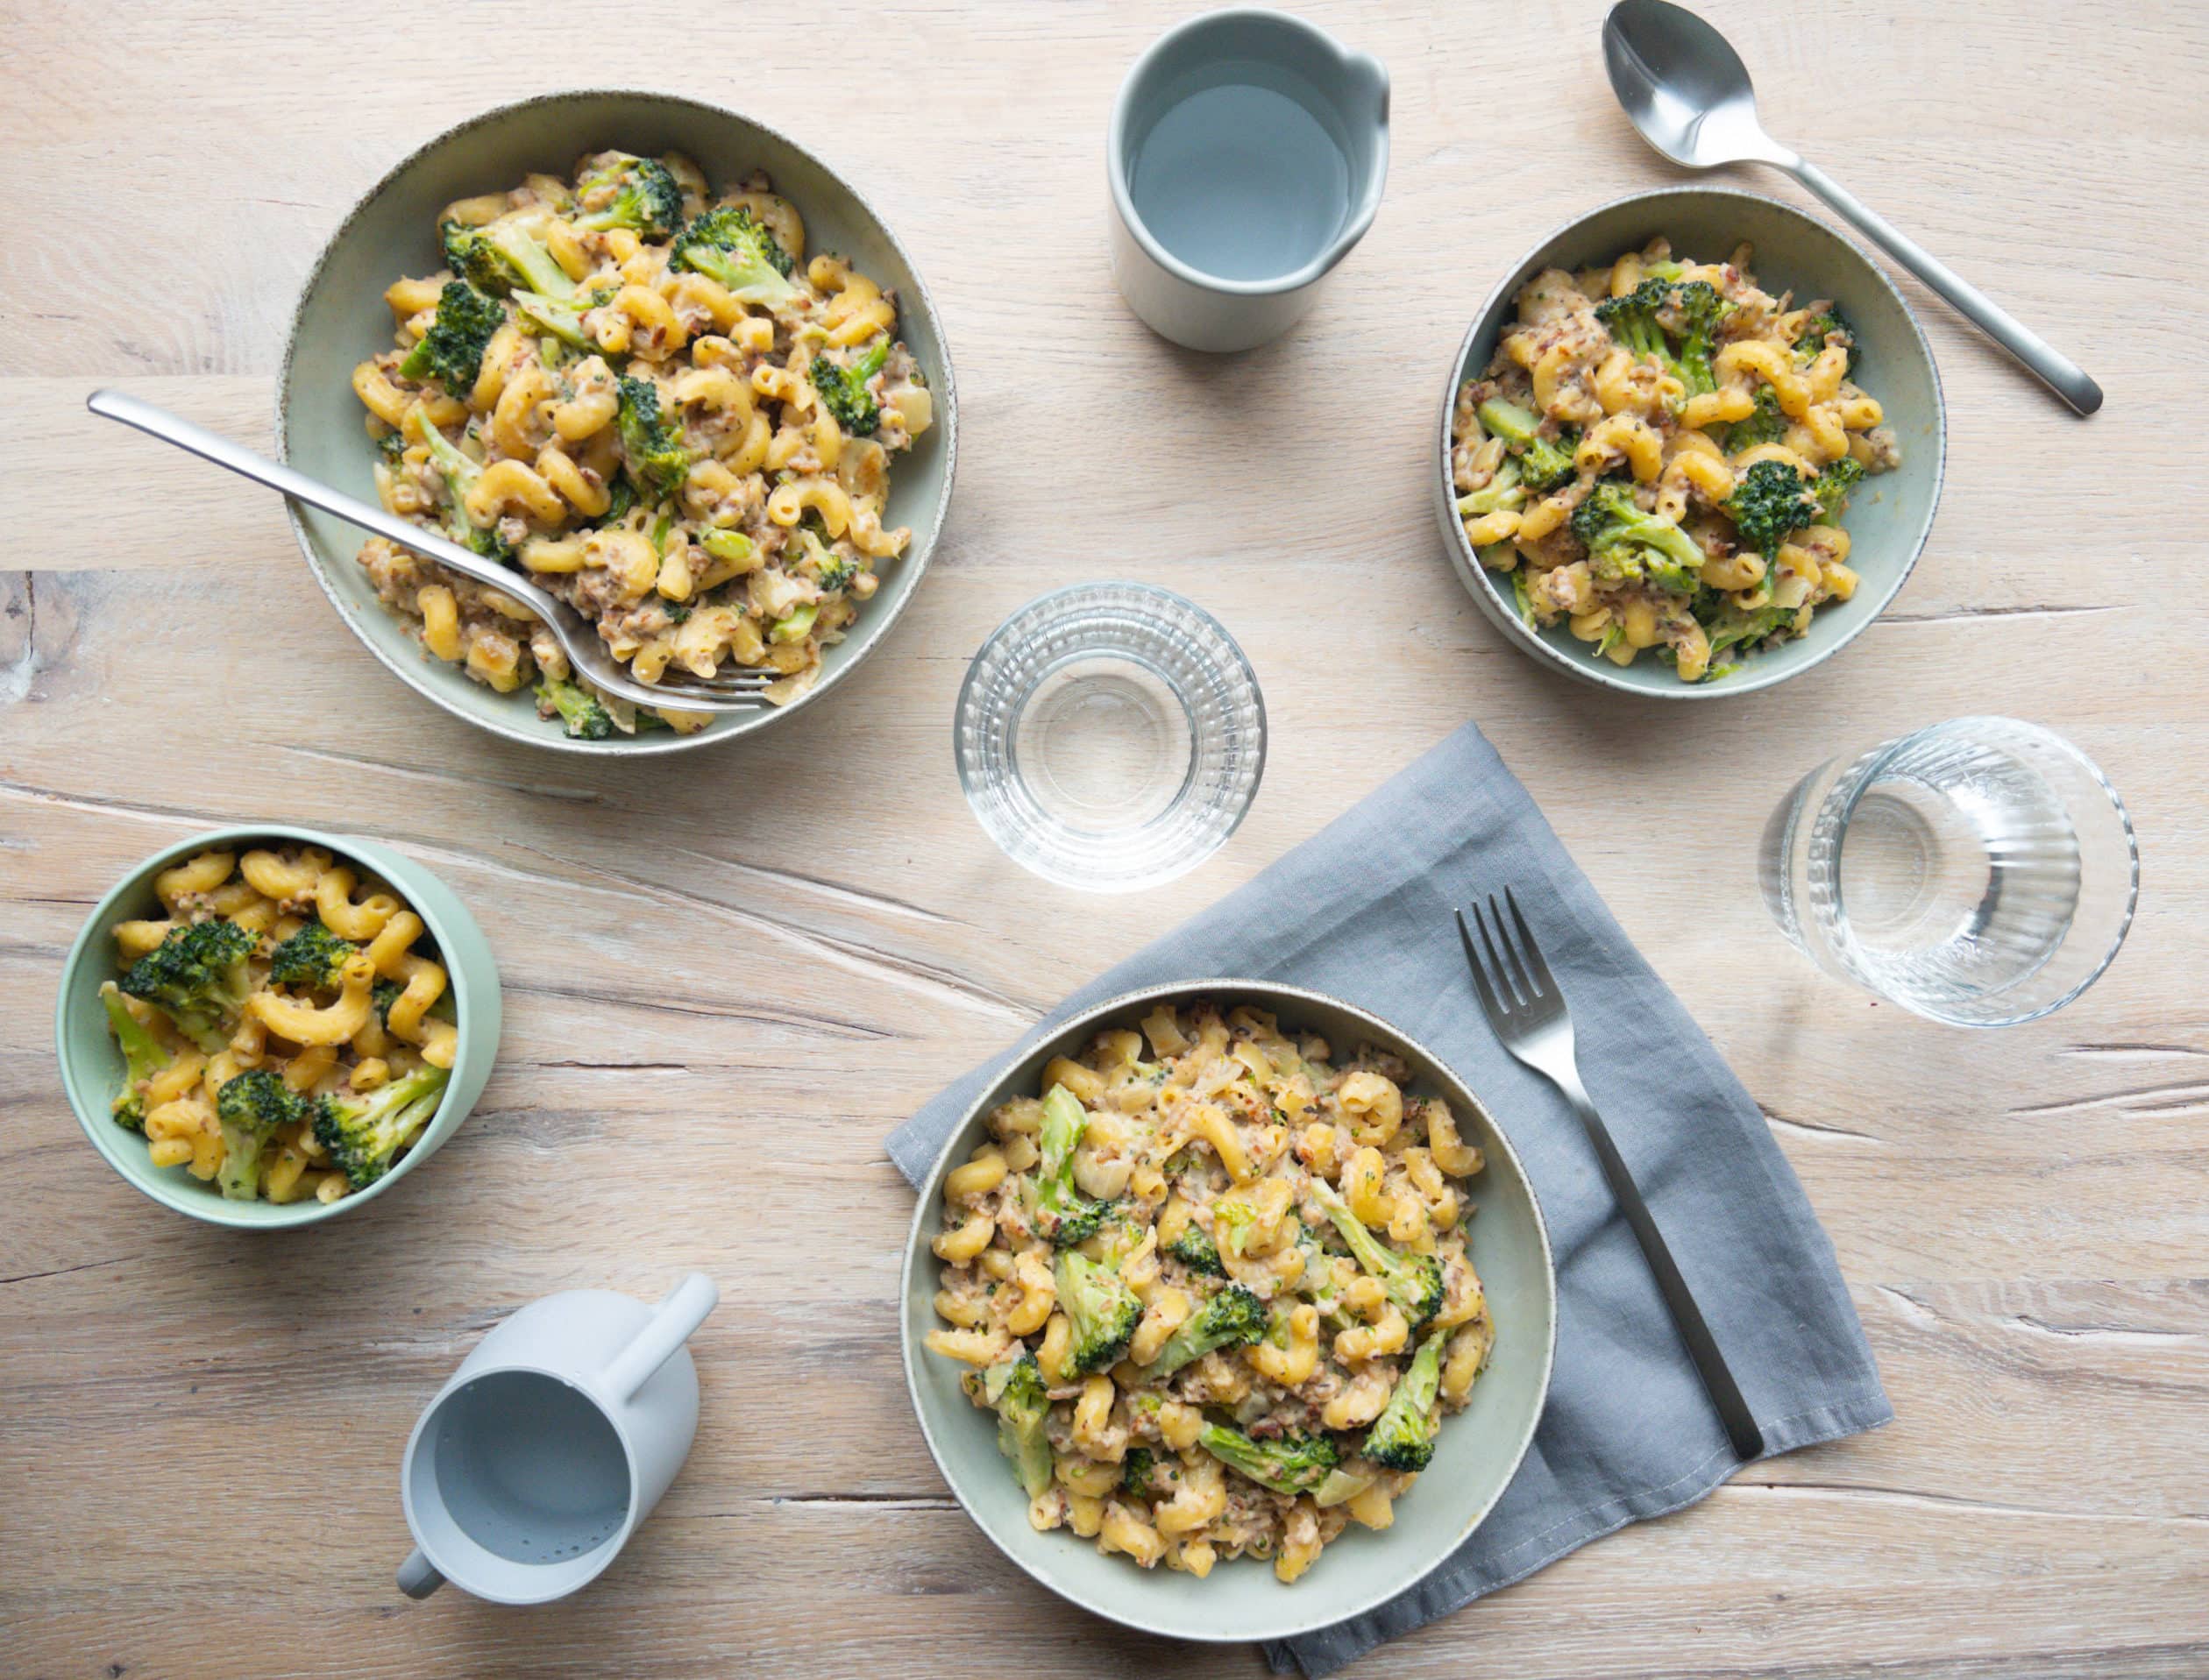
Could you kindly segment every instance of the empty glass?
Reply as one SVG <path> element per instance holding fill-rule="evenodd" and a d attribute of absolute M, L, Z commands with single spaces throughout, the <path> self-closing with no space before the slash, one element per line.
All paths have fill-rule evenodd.
<path fill-rule="evenodd" d="M 1982 1027 L 2014 1024 L 2045 1015 L 2076 998 L 2113 961 L 2132 921 L 2137 890 L 2137 847 L 2126 808 L 2098 768 L 2067 741 L 2040 727 L 2002 718 L 1967 716 L 1831 760 L 1808 773 L 1775 812 L 1765 832 L 1758 872 L 1765 898 L 1783 932 L 1822 967 L 1935 1020 Z"/>
<path fill-rule="evenodd" d="M 1162 883 L 1191 868 L 1221 845 L 1247 812 L 1263 770 L 1265 736 L 1263 702 L 1248 662 L 1218 622 L 1178 594 L 1146 585 L 1082 585 L 1047 593 L 1016 612 L 991 635 L 972 663 L 958 698 L 954 747 L 962 787 L 982 826 L 1014 861 L 1047 879 L 1090 891 L 1127 891 Z"/>

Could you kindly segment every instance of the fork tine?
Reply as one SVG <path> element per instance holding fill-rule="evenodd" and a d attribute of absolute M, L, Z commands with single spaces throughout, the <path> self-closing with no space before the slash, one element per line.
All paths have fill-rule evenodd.
<path fill-rule="evenodd" d="M 1508 885 L 1504 895 L 1516 929 L 1520 946 L 1526 956 L 1536 986 L 1536 996 L 1558 993 L 1557 985 L 1527 922 L 1516 901 L 1515 894 Z"/>
<path fill-rule="evenodd" d="M 1454 912 L 1475 987 L 1484 1009 L 1492 1020 L 1509 1015 L 1509 1010 L 1500 1003 L 1493 989 L 1480 955 L 1474 944 L 1471 930 L 1462 907 Z"/>
<path fill-rule="evenodd" d="M 1528 1000 L 1516 971 L 1516 959 L 1509 956 L 1509 942 L 1504 934 L 1499 910 L 1491 896 L 1488 907 L 1475 904 L 1475 918 L 1490 959 L 1497 992 L 1509 997 L 1514 1007 L 1523 1007 Z"/>
<path fill-rule="evenodd" d="M 1540 989 L 1534 983 L 1527 964 L 1523 961 L 1517 943 L 1512 939 L 1509 930 L 1504 920 L 1502 903 L 1492 893 L 1488 900 L 1488 914 L 1492 918 L 1499 941 L 1506 953 L 1515 989 L 1524 1003 L 1531 1005 L 1541 996 Z"/>

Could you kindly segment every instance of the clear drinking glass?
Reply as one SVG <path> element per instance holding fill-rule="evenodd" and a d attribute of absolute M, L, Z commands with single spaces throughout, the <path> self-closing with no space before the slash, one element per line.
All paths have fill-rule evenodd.
<path fill-rule="evenodd" d="M 1191 868 L 1223 844 L 1249 807 L 1263 770 L 1266 721 L 1257 680 L 1239 649 L 1216 620 L 1181 596 L 1149 585 L 1111 583 L 1077 585 L 1047 593 L 1019 609 L 993 634 L 973 662 L 958 698 L 954 748 L 962 787 L 982 826 L 1014 861 L 1048 880 L 1091 891 L 1129 891 L 1162 883 Z"/>
<path fill-rule="evenodd" d="M 1963 717 L 1829 761 L 1808 774 L 1775 812 L 1765 832 L 1758 869 L 1765 899 L 1784 932 L 1822 968 L 1935 1020 L 1980 1027 L 2015 1024 L 2042 1017 L 2076 998 L 2113 961 L 2132 921 L 2137 890 L 2137 845 L 2126 808 L 2099 768 L 2062 737 L 2035 725 L 1997 717 Z"/>

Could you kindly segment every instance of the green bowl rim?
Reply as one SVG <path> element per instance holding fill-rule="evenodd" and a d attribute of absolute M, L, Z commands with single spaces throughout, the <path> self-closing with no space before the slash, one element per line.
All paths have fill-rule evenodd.
<path fill-rule="evenodd" d="M 909 1403 L 938 1471 L 975 1528 L 1030 1578 L 1088 1613 L 1140 1631 L 1157 1633 L 1155 1624 L 1079 1597 L 1016 1554 L 977 1515 L 935 1437 L 921 1398 L 910 1304 L 914 1269 L 931 1236 L 927 1226 L 958 1144 L 980 1116 L 1002 1097 L 1013 1068 L 1048 1048 L 1061 1048 L 1079 1034 L 1141 1004 L 1162 999 L 1237 995 L 1333 1009 L 1353 1017 L 1400 1046 L 1418 1067 L 1415 1076 L 1445 1088 L 1479 1114 L 1526 1192 L 1541 1252 L 1549 1333 L 1541 1352 L 1537 1402 L 1492 1499 L 1470 1513 L 1463 1528 L 1427 1564 L 1396 1580 L 1368 1600 L 1283 1624 L 1255 1637 L 1265 1641 L 1293 1637 L 1365 1615 L 1416 1586 L 1449 1559 L 1488 1516 L 1515 1479 L 1545 1412 L 1558 1336 L 1559 1297 L 1554 1254 L 1538 1193 L 1508 1133 L 1468 1083 L 1423 1043 L 1374 1012 L 1329 993 L 1286 982 L 1247 978 L 1211 978 L 1161 982 L 1126 991 L 1076 1013 L 1027 1048 L 967 1107 L 951 1130 L 917 1196 L 897 1293 L 900 1347 Z M 1246 1643 L 1254 1636 L 1240 1632 L 1211 1633 L 1180 1630 L 1166 1636 L 1201 1644 Z M 1131 1580 L 1149 1579 L 1142 1571 L 1131 1571 Z"/>
<path fill-rule="evenodd" d="M 423 1154 L 412 1149 L 380 1180 L 328 1204 L 310 1199 L 282 1206 L 283 1218 L 246 1217 L 237 1210 L 252 1204 L 232 1203 L 209 1187 L 193 1181 L 188 1190 L 167 1180 L 144 1180 L 124 1171 L 110 1153 L 109 1134 L 121 1130 L 104 1108 L 95 1116 L 82 1100 L 71 1075 L 68 1030 L 71 1002 L 103 925 L 121 900 L 174 860 L 199 850 L 249 840 L 283 839 L 318 846 L 363 868 L 371 868 L 352 848 L 364 841 L 381 846 L 388 843 L 279 822 L 229 826 L 195 833 L 146 856 L 117 880 L 85 918 L 65 959 L 55 1003 L 54 1043 L 64 1095 L 90 1144 L 117 1175 L 158 1204 L 209 1223 L 238 1230 L 284 1230 L 319 1223 L 372 1200 L 409 1172 Z M 472 986 L 463 964 L 451 959 L 455 943 L 433 907 L 416 903 L 410 895 L 406 901 L 436 939 L 451 979 L 457 1031 L 465 1045 L 476 1013 L 464 996 Z M 452 1094 L 450 1088 L 423 1130 L 425 1137 L 444 1121 Z M 405 861 L 431 875 L 417 860 Z"/>
<path fill-rule="evenodd" d="M 899 562 L 911 578 L 862 649 L 787 705 L 728 715 L 698 732 L 657 739 L 624 735 L 597 742 L 572 739 L 564 733 L 476 715 L 448 697 L 355 620 L 317 555 L 297 505 L 285 498 L 286 516 L 314 578 L 344 625 L 394 677 L 451 716 L 505 739 L 550 750 L 599 756 L 659 755 L 750 736 L 800 711 L 836 685 L 885 642 L 920 588 L 948 517 L 955 481 L 957 429 L 955 378 L 948 336 L 919 268 L 891 225 L 864 195 L 813 152 L 772 126 L 731 108 L 670 90 L 628 87 L 556 89 L 489 108 L 448 127 L 408 152 L 356 200 L 317 254 L 295 301 L 273 393 L 277 459 L 290 463 L 291 443 L 287 400 L 306 305 L 341 245 L 370 204 L 422 159 L 480 127 L 532 107 L 593 100 L 634 99 L 657 102 L 748 126 L 806 159 L 831 181 L 875 223 L 911 275 L 913 293 L 939 347 L 941 373 L 929 386 L 936 399 L 944 476 L 929 520 Z"/>
<path fill-rule="evenodd" d="M 1435 483 L 1438 509 L 1451 542 L 1450 557 L 1461 582 L 1513 643 L 1538 661 L 1579 681 L 1620 693 L 1660 702 L 1718 700 L 1762 691 L 1807 672 L 1842 650 L 1883 613 L 1913 574 L 1934 529 L 1944 484 L 1948 429 L 1945 400 L 1939 369 L 1914 308 L 1884 268 L 1848 233 L 1780 199 L 1730 187 L 1680 184 L 1627 193 L 1557 224 L 1526 250 L 1505 273 L 1482 302 L 1450 363 L 1441 408 Z M 1452 427 L 1456 393 L 1480 340 L 1500 323 L 1500 314 L 1537 254 L 1596 217 L 1628 206 L 1686 198 L 1740 199 L 1766 206 L 1839 242 L 1891 297 L 1907 323 L 1931 381 L 1935 449 L 1927 514 L 1893 580 L 1858 621 L 1826 639 L 1824 647 L 1782 670 L 1744 670 L 1719 683 L 1673 683 L 1668 686 L 1636 684 L 1553 645 L 1527 627 L 1473 550 L 1455 514 L 1451 471 Z"/>

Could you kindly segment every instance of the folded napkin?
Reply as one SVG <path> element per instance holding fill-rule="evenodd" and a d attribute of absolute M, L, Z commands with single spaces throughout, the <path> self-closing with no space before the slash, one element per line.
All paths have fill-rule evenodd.
<path fill-rule="evenodd" d="M 951 1085 L 889 1138 L 889 1153 L 910 1181 L 921 1183 L 959 1117 L 1000 1068 L 1069 1016 L 1126 989 L 1172 980 L 1241 975 L 1300 984 L 1354 1002 L 1400 1026 L 1452 1066 L 1506 1126 L 1544 1209 L 1558 1269 L 1559 1328 L 1548 1407 L 1521 1470 L 1475 1535 L 1436 1571 L 1371 1614 L 1266 1648 L 1274 1671 L 1323 1675 L 1618 1528 L 1699 1500 L 1731 1473 L 1737 1463 L 1578 1121 L 1552 1086 L 1516 1063 L 1490 1033 L 1472 987 L 1451 911 L 1511 884 L 1572 1008 L 1582 1072 L 1774 1454 L 1879 1426 L 1893 1414 L 1829 1242 L 1758 1108 L 1680 1003 L 1634 949 L 1519 783 L 1471 724 L 1229 897 L 1074 994 L 1014 1049 Z"/>

